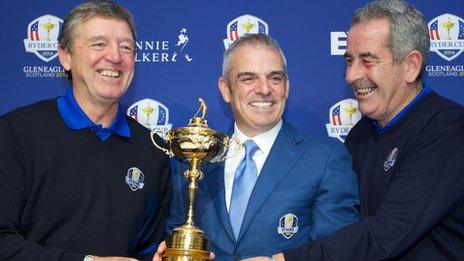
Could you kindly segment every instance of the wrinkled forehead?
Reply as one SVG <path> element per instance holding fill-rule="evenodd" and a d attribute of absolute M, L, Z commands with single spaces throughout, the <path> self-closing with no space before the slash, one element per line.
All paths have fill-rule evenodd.
<path fill-rule="evenodd" d="M 98 15 L 93 15 L 95 16 L 88 17 L 77 22 L 73 31 L 71 40 L 73 40 L 80 36 L 85 35 L 97 34 L 108 35 L 117 35 L 121 37 L 135 41 L 134 36 L 131 30 L 129 23 L 123 19 L 106 16 Z"/>
<path fill-rule="evenodd" d="M 285 70 L 284 65 L 284 61 L 279 51 L 272 47 L 261 44 L 255 44 L 251 43 L 240 46 L 231 54 L 230 59 L 231 72 L 233 70 L 237 71 L 237 70 L 258 69 L 257 67 L 271 67 L 275 70 Z"/>
<path fill-rule="evenodd" d="M 387 19 L 381 19 L 379 20 L 371 20 L 358 23 L 354 24 L 350 29 L 348 33 L 347 42 L 347 46 L 346 53 L 353 56 L 357 54 L 369 52 L 374 53 L 379 51 L 388 47 L 389 25 Z"/>

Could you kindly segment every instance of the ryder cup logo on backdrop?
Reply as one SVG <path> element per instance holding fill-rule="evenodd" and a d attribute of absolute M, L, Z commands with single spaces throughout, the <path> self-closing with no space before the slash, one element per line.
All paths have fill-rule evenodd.
<path fill-rule="evenodd" d="M 344 142 L 346 137 L 351 129 L 361 118 L 361 114 L 358 109 L 358 102 L 354 99 L 346 99 L 337 103 L 331 107 L 329 113 L 329 117 L 330 123 L 327 123 L 326 126 L 327 132 L 329 137 L 337 138 L 339 141 Z"/>
<path fill-rule="evenodd" d="M 429 33 L 431 43 L 430 51 L 437 53 L 439 56 L 448 61 L 452 60 L 459 56 L 464 50 L 464 20 L 456 15 L 448 14 L 443 14 L 438 16 L 433 19 L 428 23 Z"/>
<path fill-rule="evenodd" d="M 169 111 L 167 107 L 163 104 L 155 100 L 146 98 L 137 102 L 130 106 L 127 110 L 127 116 L 131 117 L 147 128 L 153 131 L 153 129 L 163 137 L 166 132 L 172 128 L 172 124 L 168 123 L 169 117 Z"/>
<path fill-rule="evenodd" d="M 462 18 L 452 14 L 446 13 L 434 18 L 428 23 L 430 42 L 430 51 L 438 54 L 442 58 L 449 62 L 457 58 L 464 50 L 464 21 Z M 428 64 L 425 68 L 429 77 L 464 77 L 464 64 Z"/>
<path fill-rule="evenodd" d="M 247 14 L 236 18 L 227 24 L 227 39 L 223 39 L 224 45 L 226 50 L 235 40 L 247 33 L 252 34 L 269 34 L 269 28 L 267 23 L 261 19 L 252 15 Z"/>
<path fill-rule="evenodd" d="M 30 22 L 27 29 L 27 39 L 24 39 L 24 44 L 26 52 L 33 53 L 43 61 L 48 62 L 53 59 L 57 56 L 58 41 L 57 41 L 59 33 L 63 24 L 63 20 L 55 16 L 47 14 L 37 18 Z"/>

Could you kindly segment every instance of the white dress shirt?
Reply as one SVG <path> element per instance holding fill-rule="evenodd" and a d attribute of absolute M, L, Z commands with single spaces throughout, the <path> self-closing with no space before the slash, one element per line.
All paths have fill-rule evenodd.
<path fill-rule="evenodd" d="M 236 124 L 234 124 L 234 132 L 231 138 L 232 139 L 231 144 L 227 153 L 227 157 L 225 162 L 224 173 L 225 195 L 226 205 L 228 212 L 229 210 L 235 172 L 241 160 L 243 159 L 245 152 L 243 144 L 246 140 L 251 139 L 260 147 L 252 157 L 256 165 L 259 177 L 262 168 L 278 134 L 282 126 L 282 118 L 272 129 L 264 133 L 258 135 L 252 138 L 248 137 L 242 132 L 238 128 Z"/>

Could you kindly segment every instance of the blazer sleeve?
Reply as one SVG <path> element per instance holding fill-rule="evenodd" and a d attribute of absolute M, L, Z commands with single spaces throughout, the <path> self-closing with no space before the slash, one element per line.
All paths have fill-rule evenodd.
<path fill-rule="evenodd" d="M 363 219 L 358 223 L 345 227 L 333 235 L 323 239 L 284 253 L 286 260 L 382 260 L 399 256 L 440 223 L 450 212 L 461 204 L 464 197 L 463 189 L 464 185 L 464 137 L 463 116 L 454 112 L 454 116 L 448 117 L 453 114 L 438 115 L 435 121 L 428 124 L 427 131 L 423 131 L 418 137 L 413 150 L 393 178 L 387 190 L 382 204 L 376 213 Z"/>
<path fill-rule="evenodd" d="M 359 215 L 358 208 L 359 202 L 357 180 L 352 168 L 352 161 L 350 156 L 345 147 L 338 142 L 333 142 L 331 149 L 326 161 L 324 175 L 319 188 L 317 197 L 313 206 L 313 225 L 310 234 L 312 240 L 320 239 L 329 235 L 341 228 L 358 221 Z"/>

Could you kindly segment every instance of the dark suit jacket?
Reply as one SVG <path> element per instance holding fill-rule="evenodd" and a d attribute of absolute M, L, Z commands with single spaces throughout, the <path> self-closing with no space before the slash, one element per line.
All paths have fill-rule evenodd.
<path fill-rule="evenodd" d="M 235 240 L 229 220 L 225 200 L 224 177 L 224 163 L 218 163 L 202 167 L 205 177 L 199 184 L 194 215 L 195 224 L 203 230 L 211 243 L 211 249 L 215 254 L 217 260 L 231 260 L 261 255 L 269 255 L 304 244 L 312 240 L 326 236 L 347 225 L 357 221 L 358 189 L 355 175 L 352 170 L 352 161 L 344 146 L 337 141 L 312 137 L 302 133 L 289 124 L 284 122 L 258 178 L 249 201 L 238 240 Z M 182 174 L 187 166 L 181 164 L 173 176 L 174 197 L 172 201 L 171 212 L 166 229 L 170 234 L 173 228 L 184 223 L 187 203 L 186 190 L 186 181 Z"/>

